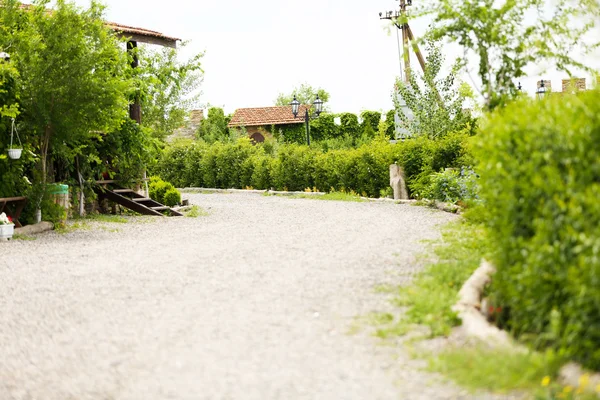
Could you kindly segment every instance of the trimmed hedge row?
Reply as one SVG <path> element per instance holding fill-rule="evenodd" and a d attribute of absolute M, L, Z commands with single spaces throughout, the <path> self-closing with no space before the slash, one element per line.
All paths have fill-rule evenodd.
<path fill-rule="evenodd" d="M 371 197 L 378 197 L 389 192 L 389 164 L 398 163 L 405 168 L 409 188 L 417 196 L 419 186 L 431 173 L 447 167 L 460 167 L 469 158 L 466 143 L 468 135 L 454 134 L 436 142 L 426 138 L 417 138 L 393 145 L 385 141 L 375 141 L 355 149 L 332 150 L 325 152 L 317 148 L 295 144 L 273 145 L 254 145 L 247 139 L 241 139 L 234 143 L 215 143 L 210 145 L 200 142 L 184 141 L 175 143 L 165 149 L 155 171 L 157 175 L 179 187 L 246 188 L 300 191 L 310 187 L 323 191 L 352 191 Z"/>
<path fill-rule="evenodd" d="M 485 205 L 490 238 L 497 249 L 494 259 L 497 269 L 491 289 L 497 303 L 503 307 L 503 322 L 515 335 L 540 347 L 550 347 L 590 368 L 600 370 L 600 91 L 592 91 L 575 96 L 551 97 L 542 101 L 521 100 L 499 111 L 490 118 L 480 134 L 478 154 L 481 190 L 480 195 Z"/>

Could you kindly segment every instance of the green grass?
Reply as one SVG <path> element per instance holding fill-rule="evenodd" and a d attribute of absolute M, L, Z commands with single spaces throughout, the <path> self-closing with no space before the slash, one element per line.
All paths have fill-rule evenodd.
<path fill-rule="evenodd" d="M 427 265 L 421 273 L 417 275 L 409 286 L 401 287 L 397 290 L 394 301 L 397 306 L 406 307 L 406 312 L 399 324 L 410 325 L 416 324 L 428 326 L 432 336 L 448 335 L 453 327 L 460 324 L 460 320 L 451 308 L 456 302 L 458 292 L 466 280 L 479 265 L 488 250 L 484 232 L 481 226 L 461 220 L 447 226 L 442 232 L 443 240 L 432 245 L 435 256 L 435 260 Z M 405 329 L 394 329 L 401 332 Z"/>
<path fill-rule="evenodd" d="M 192 218 L 196 218 L 202 216 L 208 216 L 209 214 L 207 211 L 196 205 L 193 205 L 191 209 L 187 212 L 185 214 L 186 217 Z"/>
<path fill-rule="evenodd" d="M 77 220 L 74 222 L 69 224 L 63 225 L 56 225 L 54 231 L 60 234 L 65 234 L 76 231 L 77 230 L 90 230 L 92 227 L 90 223 L 85 221 L 86 220 Z"/>
<path fill-rule="evenodd" d="M 127 223 L 128 219 L 124 217 L 118 215 L 106 214 L 92 214 L 82 218 L 85 220 L 97 221 L 111 223 Z"/>
<path fill-rule="evenodd" d="M 322 195 L 318 195 L 300 194 L 289 196 L 289 198 L 297 199 L 299 198 L 319 200 L 332 201 L 338 201 L 361 202 L 365 202 L 366 200 L 361 198 L 360 196 L 354 193 L 336 192 L 332 192 Z"/>
<path fill-rule="evenodd" d="M 587 387 L 588 391 L 585 391 L 586 385 L 584 381 L 580 379 L 580 386 L 574 388 L 556 383 L 556 377 L 565 360 L 551 350 L 543 353 L 532 351 L 527 353 L 506 351 L 506 349 L 493 349 L 478 347 L 446 350 L 434 357 L 430 357 L 428 370 L 443 374 L 461 386 L 472 391 L 479 390 L 485 390 L 498 393 L 519 392 L 523 393 L 523 398 L 541 400 L 565 399 L 570 400 L 586 400 L 599 399 L 592 392 L 594 388 Z"/>
<path fill-rule="evenodd" d="M 12 238 L 13 240 L 32 241 L 36 240 L 37 239 L 36 237 L 22 234 L 14 234 Z"/>

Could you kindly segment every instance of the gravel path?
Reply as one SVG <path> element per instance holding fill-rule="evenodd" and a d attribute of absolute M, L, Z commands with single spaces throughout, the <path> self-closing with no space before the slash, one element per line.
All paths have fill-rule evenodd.
<path fill-rule="evenodd" d="M 374 292 L 375 285 L 386 283 L 399 284 L 418 268 L 414 258 L 422 249 L 422 240 L 438 237 L 438 225 L 453 219 L 454 215 L 407 205 L 321 201 L 240 194 L 189 194 L 190 201 L 209 211 L 209 216 L 194 218 L 137 218 L 128 224 L 96 223 L 94 229 L 42 234 L 34 241 L 14 241 L 0 244 L 0 399 L 54 400 L 117 399 L 261 399 L 471 399 L 464 392 L 417 368 L 420 364 L 400 349 L 383 345 L 368 333 L 348 334 L 357 317 L 386 306 L 387 298 Z"/>

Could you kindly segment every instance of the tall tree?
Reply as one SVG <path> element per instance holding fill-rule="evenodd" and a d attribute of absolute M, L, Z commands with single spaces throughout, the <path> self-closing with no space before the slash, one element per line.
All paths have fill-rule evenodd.
<path fill-rule="evenodd" d="M 596 0 L 426 0 L 416 14 L 433 16 L 434 27 L 428 35 L 435 39 L 447 38 L 459 44 L 464 50 L 463 64 L 467 66 L 472 58 L 477 59 L 477 74 L 481 82 L 480 93 L 484 96 L 487 107 L 491 109 L 504 102 L 508 98 L 517 94 L 515 83 L 520 77 L 525 76 L 525 69 L 528 65 L 550 63 L 558 69 L 571 75 L 574 68 L 589 69 L 586 65 L 572 56 L 579 50 L 583 56 L 600 44 L 600 40 L 592 31 L 600 18 L 600 3 Z"/>
<path fill-rule="evenodd" d="M 197 54 L 185 62 L 177 61 L 177 50 L 166 48 L 156 51 L 143 47 L 138 47 L 138 54 L 140 65 L 133 73 L 136 77 L 137 85 L 142 102 L 142 125 L 151 129 L 153 135 L 157 138 L 162 139 L 172 134 L 174 130 L 182 126 L 186 117 L 193 108 L 197 106 L 200 94 L 197 90 L 202 82 L 203 71 L 201 65 L 203 53 Z"/>
<path fill-rule="evenodd" d="M 324 109 L 327 109 L 327 104 L 326 104 L 329 100 L 330 96 L 328 92 L 321 88 L 314 88 L 304 82 L 301 86 L 294 89 L 291 94 L 286 94 L 280 93 L 275 101 L 275 106 L 285 106 L 290 104 L 295 96 L 301 104 L 311 104 L 315 101 L 317 94 L 324 103 Z"/>
<path fill-rule="evenodd" d="M 468 86 L 460 86 L 455 79 L 460 67 L 460 62 L 455 63 L 449 74 L 445 77 L 439 77 L 444 61 L 440 43 L 429 40 L 426 47 L 426 67 L 424 73 L 411 73 L 409 84 L 398 79 L 392 96 L 404 135 L 426 135 L 431 138 L 441 137 L 450 132 L 463 129 L 474 122 L 468 113 L 463 110 L 466 98 L 473 96 L 468 91 Z M 405 102 L 406 106 L 402 105 L 401 100 Z"/>
<path fill-rule="evenodd" d="M 64 0 L 57 0 L 53 12 L 47 12 L 48 0 L 37 0 L 32 9 L 26 12 L 14 10 L 20 14 L 19 33 L 11 44 L 11 55 L 20 73 L 20 92 L 27 94 L 21 97 L 22 116 L 31 140 L 35 141 L 38 153 L 42 184 L 46 182 L 48 176 L 49 156 L 85 154 L 86 144 L 100 133 L 118 129 L 126 115 L 128 101 L 127 94 L 130 89 L 130 81 L 124 78 L 129 65 L 127 57 L 114 33 L 106 28 L 102 17 L 104 8 L 94 0 L 88 9 L 83 10 Z M 6 0 L 8 4 L 14 0 Z"/>

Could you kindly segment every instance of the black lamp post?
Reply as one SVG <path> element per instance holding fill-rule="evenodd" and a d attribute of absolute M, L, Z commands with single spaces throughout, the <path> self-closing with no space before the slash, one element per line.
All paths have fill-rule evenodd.
<path fill-rule="evenodd" d="M 545 95 L 547 93 L 544 80 L 543 79 L 540 81 L 540 85 L 538 88 L 537 92 L 536 92 L 538 99 L 542 99 Z"/>
<path fill-rule="evenodd" d="M 306 130 L 307 145 L 311 146 L 310 145 L 310 126 L 309 122 L 311 118 L 318 118 L 321 113 L 322 113 L 323 109 L 323 102 L 317 94 L 315 102 L 313 104 L 315 108 L 315 111 L 313 115 L 309 115 L 309 107 L 306 107 L 305 110 L 304 119 Z M 298 118 L 300 103 L 294 94 L 294 99 L 290 104 L 292 107 L 292 111 L 294 118 Z"/>

